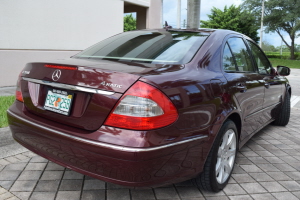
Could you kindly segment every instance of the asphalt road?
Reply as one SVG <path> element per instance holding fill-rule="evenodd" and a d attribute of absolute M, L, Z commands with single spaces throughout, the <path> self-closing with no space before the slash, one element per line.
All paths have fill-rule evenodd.
<path fill-rule="evenodd" d="M 292 86 L 292 95 L 299 96 L 300 96 L 300 69 L 292 69 L 291 72 L 291 74 L 287 77 L 289 81 L 291 86 Z"/>

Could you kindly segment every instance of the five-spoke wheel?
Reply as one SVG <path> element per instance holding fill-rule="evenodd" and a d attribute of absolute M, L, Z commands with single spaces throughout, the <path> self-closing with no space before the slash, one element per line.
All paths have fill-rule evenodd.
<path fill-rule="evenodd" d="M 236 136 L 234 130 L 230 129 L 226 131 L 226 132 L 223 136 L 221 143 L 218 150 L 216 166 L 215 167 L 216 174 L 216 178 L 219 184 L 222 184 L 227 180 L 231 173 L 233 168 L 235 159 L 236 151 Z"/>
<path fill-rule="evenodd" d="M 200 176 L 195 179 L 196 183 L 206 190 L 210 191 L 217 192 L 221 190 L 225 187 L 229 180 L 234 167 L 235 160 L 238 147 L 238 138 L 237 129 L 235 124 L 232 120 L 227 120 L 222 126 L 219 132 L 216 137 L 213 145 L 207 158 L 203 171 Z"/>

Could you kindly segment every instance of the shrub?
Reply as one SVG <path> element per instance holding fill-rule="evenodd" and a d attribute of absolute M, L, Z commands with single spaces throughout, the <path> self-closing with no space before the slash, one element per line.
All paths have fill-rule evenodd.
<path fill-rule="evenodd" d="M 290 59 L 290 53 L 288 52 L 283 52 L 283 53 L 281 56 L 279 52 L 265 52 L 266 56 L 269 58 L 285 59 Z M 295 58 L 296 60 L 300 60 L 300 52 L 296 52 L 298 53 L 295 53 Z"/>

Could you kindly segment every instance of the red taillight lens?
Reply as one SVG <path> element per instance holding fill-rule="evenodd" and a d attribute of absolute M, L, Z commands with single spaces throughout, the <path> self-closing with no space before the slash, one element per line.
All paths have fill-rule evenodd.
<path fill-rule="evenodd" d="M 17 81 L 17 86 L 15 96 L 16 96 L 16 100 L 23 102 L 24 102 L 21 90 L 20 81 L 21 83 L 21 72 L 20 74 Z"/>
<path fill-rule="evenodd" d="M 160 91 L 156 88 L 145 83 L 138 81 L 127 91 L 119 101 L 107 119 L 104 124 L 110 126 L 121 128 L 136 130 L 148 130 L 160 128 L 171 124 L 177 120 L 178 116 L 177 110 L 171 101 Z"/>
<path fill-rule="evenodd" d="M 19 101 L 24 102 L 23 99 L 21 91 L 16 91 L 16 99 Z"/>
<path fill-rule="evenodd" d="M 47 64 L 43 66 L 46 66 L 44 67 L 51 68 L 60 69 L 73 70 L 77 70 L 77 67 L 73 66 L 68 66 L 54 65 Z"/>

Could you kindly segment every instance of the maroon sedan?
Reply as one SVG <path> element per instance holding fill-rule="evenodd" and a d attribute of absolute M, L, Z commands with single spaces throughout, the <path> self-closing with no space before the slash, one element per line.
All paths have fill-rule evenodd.
<path fill-rule="evenodd" d="M 112 183 L 133 187 L 151 187 L 165 185 L 193 178 L 200 185 L 206 190 L 219 191 L 225 187 L 233 170 L 237 151 L 257 132 L 270 123 L 283 126 L 289 122 L 291 88 L 285 76 L 289 75 L 291 69 L 279 65 L 276 72 L 260 48 L 249 37 L 232 31 L 204 29 L 196 30 L 175 30 L 145 30 L 122 33 L 105 40 L 85 50 L 69 59 L 43 63 L 28 63 L 21 73 L 17 84 L 16 101 L 7 111 L 10 127 L 14 138 L 21 144 L 32 151 L 54 162 L 78 172 Z"/>

